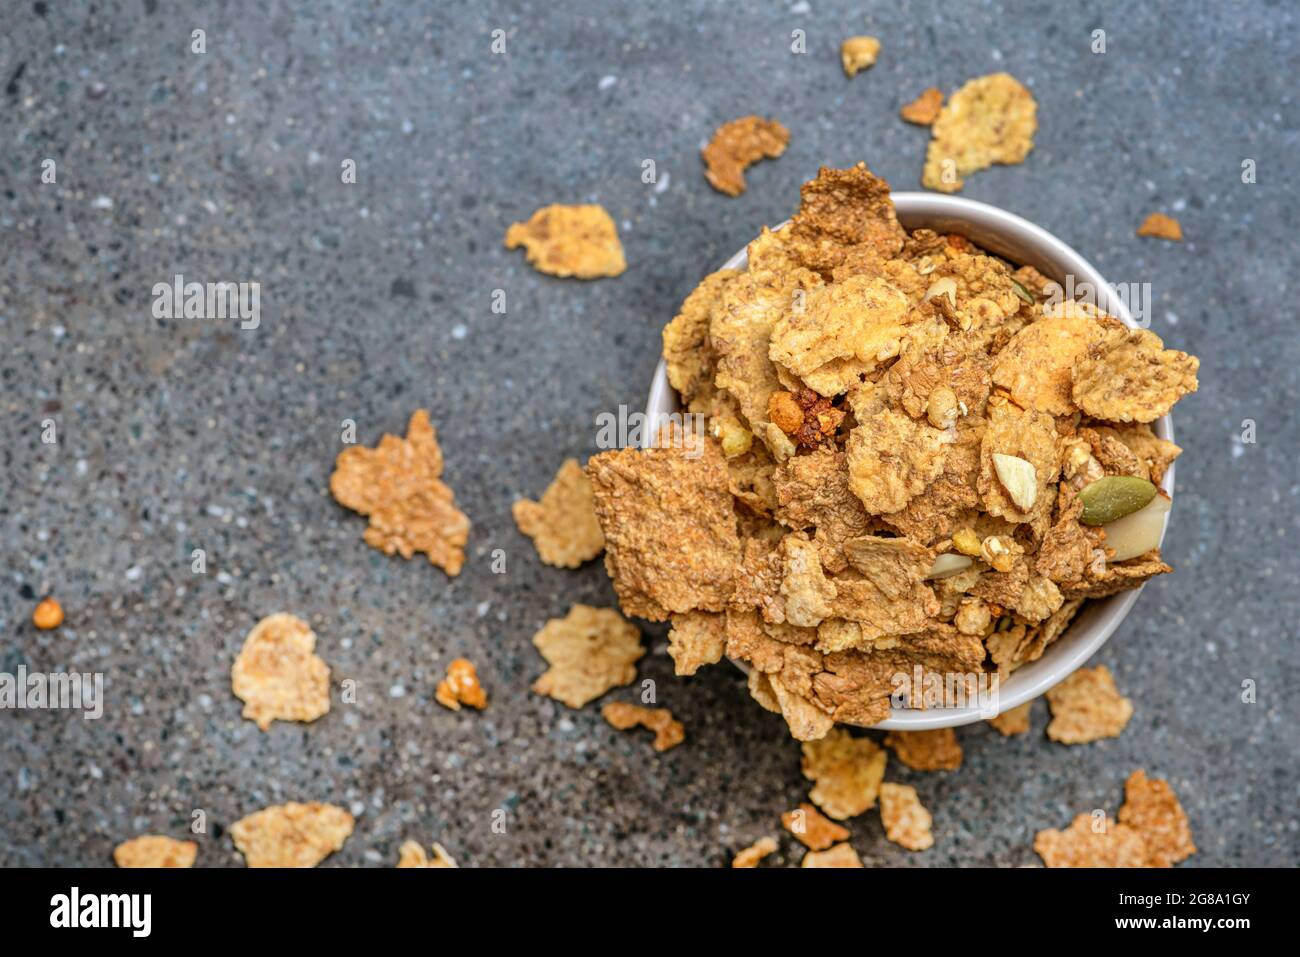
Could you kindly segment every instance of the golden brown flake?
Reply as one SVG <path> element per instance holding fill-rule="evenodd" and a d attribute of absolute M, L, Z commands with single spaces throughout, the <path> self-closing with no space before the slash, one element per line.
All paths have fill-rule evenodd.
<path fill-rule="evenodd" d="M 893 749 L 897 758 L 908 767 L 920 771 L 942 771 L 959 769 L 964 755 L 952 727 L 915 732 L 894 731 L 887 734 L 884 744 Z"/>
<path fill-rule="evenodd" d="M 431 562 L 455 577 L 461 570 L 470 524 L 468 518 L 455 507 L 453 491 L 440 479 L 444 460 L 426 410 L 420 409 L 411 415 L 405 439 L 386 433 L 374 449 L 353 445 L 339 454 L 329 486 L 338 503 L 369 517 L 369 526 L 363 536 L 366 543 L 388 555 L 399 554 L 408 560 L 417 552 L 424 552 Z"/>
<path fill-rule="evenodd" d="M 880 41 L 874 37 L 866 36 L 855 36 L 846 39 L 841 43 L 840 52 L 841 64 L 846 75 L 851 78 L 861 71 L 868 69 L 876 63 L 881 47 Z"/>
<path fill-rule="evenodd" d="M 1104 339 L 1091 345 L 1086 355 L 1076 360 L 1074 367 L 1072 397 L 1077 406 L 1090 416 L 1112 422 L 1150 422 L 1166 414 L 1181 397 L 1197 390 L 1199 359 L 1181 351 L 1164 349 L 1162 340 L 1148 329 L 1112 330 Z"/>
<path fill-rule="evenodd" d="M 875 274 L 902 250 L 907 235 L 898 222 L 886 181 L 872 174 L 863 162 L 849 169 L 820 168 L 816 178 L 801 186 L 801 204 L 790 225 L 781 235 L 786 236 L 787 251 L 801 265 L 827 279 L 843 279 L 863 271 Z"/>
<path fill-rule="evenodd" d="M 1107 737 L 1117 737 L 1131 718 L 1133 711 L 1132 702 L 1119 694 L 1110 671 L 1105 665 L 1089 669 L 1079 669 L 1046 693 L 1053 717 L 1047 728 L 1048 737 L 1054 741 L 1065 744 L 1086 743 Z"/>
<path fill-rule="evenodd" d="M 942 91 L 931 86 L 925 90 L 913 101 L 903 106 L 900 110 L 900 116 L 904 121 L 918 125 L 929 126 L 933 124 L 940 114 L 944 97 Z"/>
<path fill-rule="evenodd" d="M 1166 868 L 1187 858 L 1196 852 L 1187 815 L 1168 783 L 1159 779 L 1148 779 L 1144 770 L 1137 770 L 1130 775 L 1125 784 L 1125 801 L 1118 814 L 1119 821 L 1137 830 L 1144 838 L 1148 853 L 1146 864 L 1151 867 Z"/>
<path fill-rule="evenodd" d="M 520 532 L 532 538 L 543 563 L 557 567 L 575 568 L 600 554 L 604 547 L 604 538 L 596 515 L 590 481 L 576 459 L 566 459 L 539 502 L 523 499 L 513 502 L 512 513 Z"/>
<path fill-rule="evenodd" d="M 580 708 L 614 687 L 630 684 L 636 677 L 636 663 L 644 654 L 639 630 L 615 611 L 576 603 L 563 619 L 552 619 L 533 637 L 533 643 L 551 667 L 533 683 L 532 691 L 557 699 L 572 708 Z"/>
<path fill-rule="evenodd" d="M 1038 832 L 1034 842 L 1034 848 L 1048 868 L 1133 868 L 1146 866 L 1147 849 L 1141 834 L 1125 824 L 1118 824 L 1098 812 L 1094 814 L 1079 814 L 1066 830 L 1049 829 Z"/>
<path fill-rule="evenodd" d="M 46 596 L 36 607 L 33 612 L 32 621 L 35 627 L 40 630 L 52 630 L 59 627 L 64 622 L 64 612 L 60 603 L 53 596 Z"/>
<path fill-rule="evenodd" d="M 113 858 L 118 867 L 127 868 L 192 868 L 196 859 L 198 846 L 195 841 L 180 841 L 166 836 L 146 835 L 123 842 L 114 849 Z"/>
<path fill-rule="evenodd" d="M 899 512 L 943 471 L 944 459 L 944 432 L 887 408 L 860 422 L 850 433 L 846 449 L 850 488 L 859 498 L 869 514 L 878 515 Z"/>
<path fill-rule="evenodd" d="M 655 736 L 651 746 L 658 752 L 663 752 L 676 746 L 684 741 L 684 727 L 681 722 L 674 719 L 671 711 L 665 708 L 651 708 L 623 702 L 608 702 L 602 708 L 602 715 L 609 724 L 619 730 L 627 730 L 638 725 L 653 732 Z"/>
<path fill-rule="evenodd" d="M 842 729 L 834 728 L 821 740 L 803 742 L 802 770 L 805 777 L 815 783 L 809 795 L 811 801 L 833 819 L 842 820 L 861 814 L 875 805 L 887 761 L 887 753 L 868 737 L 854 737 Z"/>
<path fill-rule="evenodd" d="M 969 81 L 950 98 L 931 127 L 932 137 L 921 182 L 927 188 L 950 193 L 962 189 L 965 176 L 995 164 L 1019 164 L 1033 148 L 1033 137 L 1037 128 L 1035 100 L 1028 90 L 1008 73 L 996 73 Z"/>
<path fill-rule="evenodd" d="M 717 663 L 723 656 L 726 640 L 725 635 L 726 619 L 724 614 L 709 612 L 689 612 L 672 616 L 672 626 L 668 636 L 669 642 L 668 652 L 674 663 L 676 674 L 680 676 L 694 675 L 701 666 Z"/>
<path fill-rule="evenodd" d="M 1031 522 L 1052 504 L 1047 489 L 1055 483 L 1059 475 L 1058 439 L 1054 419 L 1046 413 L 1018 409 L 1009 403 L 995 406 L 990 403 L 988 425 L 981 443 L 981 459 L 978 488 L 988 514 L 1015 523 Z M 1036 487 L 1033 496 L 1035 507 L 1025 511 L 1019 507 L 997 476 L 993 457 L 995 453 L 1018 457 L 1033 465 Z"/>
<path fill-rule="evenodd" d="M 511 225 L 505 235 L 505 248 L 514 249 L 523 246 L 529 263 L 540 272 L 563 278 L 592 279 L 617 276 L 626 270 L 626 262 L 614 221 L 603 207 L 594 204 L 580 205 L 553 204 L 537 210 L 526 223 L 518 222 Z"/>
<path fill-rule="evenodd" d="M 1083 317 L 1042 318 L 1018 331 L 997 355 L 992 374 L 994 384 L 1005 389 L 1019 406 L 1056 416 L 1069 415 L 1078 410 L 1071 397 L 1074 363 L 1087 352 L 1088 347 L 1103 337 L 1105 328 L 1094 319 Z"/>
<path fill-rule="evenodd" d="M 802 868 L 860 868 L 864 867 L 858 854 L 849 843 L 840 843 L 825 851 L 810 851 L 805 854 L 801 863 Z"/>
<path fill-rule="evenodd" d="M 1181 226 L 1178 220 L 1165 214 L 1156 212 L 1148 215 L 1137 229 L 1136 235 L 1140 237 L 1151 237 L 1173 241 L 1182 241 L 1183 237 Z"/>
<path fill-rule="evenodd" d="M 448 666 L 446 677 L 435 688 L 435 698 L 442 705 L 452 710 L 459 710 L 462 704 L 481 710 L 487 707 L 487 696 L 479 681 L 476 668 L 470 661 L 464 658 L 456 658 Z"/>
<path fill-rule="evenodd" d="M 1027 733 L 1031 725 L 1032 701 L 1005 711 L 993 718 L 988 720 L 989 724 L 1002 735 L 1006 737 Z"/>
<path fill-rule="evenodd" d="M 729 475 L 716 440 L 709 439 L 701 446 L 608 451 L 590 459 L 586 470 L 592 482 L 596 509 L 606 540 L 606 565 L 625 613 L 655 621 L 665 620 L 673 613 L 723 610 L 730 588 L 730 579 L 741 554 L 730 490 Z"/>
<path fill-rule="evenodd" d="M 850 835 L 849 830 L 835 823 L 820 813 L 811 803 L 801 803 L 797 809 L 784 813 L 781 818 L 783 827 L 810 850 L 817 851 L 825 850 L 835 843 L 847 840 Z"/>
<path fill-rule="evenodd" d="M 431 845 L 432 857 L 427 854 L 419 843 L 415 841 L 405 841 L 399 849 L 399 861 L 395 867 L 400 868 L 458 868 L 458 864 L 440 843 L 435 842 Z"/>
<path fill-rule="evenodd" d="M 314 652 L 316 636 L 306 622 L 291 614 L 279 613 L 264 618 L 249 632 L 232 668 L 232 692 L 244 702 L 243 717 L 253 720 L 261 730 L 266 731 L 273 720 L 310 722 L 329 712 L 329 667 Z"/>
<path fill-rule="evenodd" d="M 713 392 L 714 358 L 709 333 L 712 316 L 721 306 L 723 289 L 741 274 L 734 270 L 719 270 L 706 277 L 686 298 L 679 313 L 663 330 L 663 353 L 669 382 L 688 406 L 699 396 L 703 398 Z"/>
<path fill-rule="evenodd" d="M 934 842 L 931 832 L 932 819 L 930 814 L 920 802 L 915 788 L 886 782 L 881 785 L 880 804 L 882 823 L 889 840 L 909 850 L 920 851 L 932 847 Z"/>
<path fill-rule="evenodd" d="M 352 832 L 354 824 L 353 816 L 337 806 L 317 802 L 275 805 L 249 815 L 234 823 L 229 830 L 235 845 L 244 856 L 248 867 L 297 868 L 314 867 L 331 854 L 339 850 Z"/>
<path fill-rule="evenodd" d="M 1159 485 L 1170 465 L 1183 452 L 1179 446 L 1156 436 L 1148 424 L 1133 423 L 1119 426 L 1099 426 L 1094 430 L 1105 439 L 1112 438 L 1121 442 L 1134 454 L 1142 468 L 1140 475 Z"/>
<path fill-rule="evenodd" d="M 768 835 L 759 839 L 751 845 L 736 854 L 731 864 L 731 868 L 756 868 L 763 859 L 776 851 L 778 846 L 775 839 Z"/>
<path fill-rule="evenodd" d="M 845 455 L 838 450 L 822 447 L 809 454 L 792 457 L 775 469 L 772 476 L 777 502 L 776 517 L 789 528 L 799 530 L 815 529 L 813 540 L 818 548 L 823 567 L 831 573 L 842 572 L 848 564 L 842 550 L 846 541 L 863 535 L 874 528 L 874 522 L 849 487 Z"/>
<path fill-rule="evenodd" d="M 701 155 L 706 167 L 706 179 L 717 190 L 730 196 L 738 196 L 745 191 L 744 171 L 747 167 L 764 158 L 776 158 L 782 155 L 789 141 L 789 131 L 779 122 L 751 115 L 729 121 L 716 129 L 711 140 L 704 148 Z"/>

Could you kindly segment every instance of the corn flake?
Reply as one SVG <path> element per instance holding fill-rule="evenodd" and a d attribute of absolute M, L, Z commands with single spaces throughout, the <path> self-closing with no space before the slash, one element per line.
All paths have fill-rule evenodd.
<path fill-rule="evenodd" d="M 944 461 L 944 433 L 894 410 L 885 409 L 860 422 L 850 433 L 846 449 L 850 488 L 863 504 L 869 514 L 877 515 L 899 512 L 931 482 L 942 473 Z"/>
<path fill-rule="evenodd" d="M 1079 814 L 1066 830 L 1048 829 L 1038 832 L 1034 841 L 1034 848 L 1048 868 L 1135 868 L 1145 866 L 1148 851 L 1141 834 L 1125 824 L 1119 823 L 1098 814 Z"/>
<path fill-rule="evenodd" d="M 868 36 L 855 36 L 846 39 L 841 43 L 840 52 L 841 63 L 845 73 L 850 78 L 875 64 L 882 45 L 878 39 Z"/>
<path fill-rule="evenodd" d="M 733 197 L 738 196 L 745 191 L 744 171 L 747 167 L 764 158 L 776 158 L 782 155 L 789 141 L 789 131 L 779 122 L 751 115 L 727 122 L 716 129 L 711 140 L 703 149 L 701 155 L 706 167 L 705 177 L 716 190 Z"/>
<path fill-rule="evenodd" d="M 1174 241 L 1182 241 L 1183 237 L 1181 226 L 1178 220 L 1165 214 L 1156 212 L 1148 215 L 1137 230 L 1136 235 L 1140 237 L 1151 237 Z"/>
<path fill-rule="evenodd" d="M 961 766 L 963 755 L 961 747 L 952 728 L 942 728 L 931 730 L 910 732 L 902 731 L 889 732 L 884 741 L 885 745 L 893 749 L 897 758 L 908 767 L 920 771 L 933 771 L 956 770 Z"/>
<path fill-rule="evenodd" d="M 533 637 L 533 643 L 551 667 L 531 686 L 533 691 L 553 698 L 577 710 L 614 687 L 631 683 L 637 674 L 635 664 L 644 654 L 639 630 L 615 611 L 576 604 L 563 619 L 552 619 Z"/>
<path fill-rule="evenodd" d="M 944 96 L 941 90 L 931 87 L 923 91 L 917 98 L 900 109 L 900 116 L 904 121 L 918 125 L 931 126 L 939 116 L 942 108 Z"/>
<path fill-rule="evenodd" d="M 860 868 L 864 867 L 858 854 L 849 843 L 840 843 L 825 851 L 810 851 L 805 854 L 801 863 L 802 868 Z"/>
<path fill-rule="evenodd" d="M 802 768 L 804 776 L 815 783 L 809 795 L 811 801 L 833 819 L 842 820 L 861 814 L 875 805 L 887 761 L 887 753 L 868 737 L 852 737 L 847 731 L 835 728 L 820 740 L 804 742 Z"/>
<path fill-rule="evenodd" d="M 1073 372 L 1072 398 L 1079 408 L 1092 417 L 1112 422 L 1150 422 L 1166 414 L 1181 397 L 1197 390 L 1199 359 L 1181 351 L 1164 349 L 1162 340 L 1148 329 L 1112 330 L 1104 339 L 1091 345 L 1086 355 L 1076 360 Z"/>
<path fill-rule="evenodd" d="M 251 719 L 265 732 L 274 720 L 310 722 L 329 712 L 329 667 L 314 652 L 316 637 L 306 622 L 291 614 L 279 613 L 264 618 L 249 632 L 232 668 L 232 692 L 244 702 L 243 717 Z"/>
<path fill-rule="evenodd" d="M 1131 718 L 1133 711 L 1132 702 L 1119 694 L 1110 671 L 1105 665 L 1089 669 L 1079 669 L 1045 694 L 1053 716 L 1046 730 L 1050 740 L 1065 744 L 1081 744 L 1107 737 L 1117 737 Z"/>
<path fill-rule="evenodd" d="M 1159 779 L 1148 779 L 1144 770 L 1137 770 L 1130 775 L 1125 784 L 1125 801 L 1118 813 L 1119 821 L 1137 830 L 1145 840 L 1148 852 L 1147 866 L 1162 868 L 1170 867 L 1196 853 L 1197 849 L 1193 841 L 1189 822 L 1185 811 L 1167 782 Z"/>
<path fill-rule="evenodd" d="M 435 842 L 431 845 L 432 857 L 427 854 L 419 843 L 415 841 L 405 841 L 399 849 L 399 860 L 395 867 L 400 868 L 458 868 L 458 864 L 440 843 Z"/>
<path fill-rule="evenodd" d="M 479 681 L 475 666 L 465 658 L 456 658 L 449 664 L 446 676 L 435 688 L 435 698 L 442 705 L 452 710 L 459 710 L 462 704 L 481 710 L 487 707 L 487 696 Z"/>
<path fill-rule="evenodd" d="M 595 511 L 590 481 L 576 459 L 566 459 L 539 502 L 524 499 L 513 502 L 512 513 L 520 532 L 532 538 L 543 563 L 557 567 L 575 568 L 600 554 L 604 547 L 604 538 Z"/>
<path fill-rule="evenodd" d="M 455 507 L 453 491 L 440 479 L 443 468 L 443 457 L 426 410 L 420 409 L 411 415 L 405 440 L 386 433 L 374 449 L 353 445 L 339 454 L 329 487 L 337 502 L 370 518 L 363 537 L 366 543 L 390 556 L 396 553 L 409 560 L 415 552 L 424 552 L 430 561 L 454 577 L 461 571 L 470 524 L 468 518 Z"/>
<path fill-rule="evenodd" d="M 886 782 L 881 785 L 880 798 L 881 819 L 888 839 L 909 850 L 920 851 L 932 847 L 934 842 L 931 832 L 932 816 L 920 802 L 915 788 Z"/>
<path fill-rule="evenodd" d="M 1026 326 L 1014 335 L 997 356 L 992 375 L 994 384 L 1004 388 L 1019 406 L 1056 416 L 1069 415 L 1078 410 L 1071 397 L 1074 362 L 1087 352 L 1089 346 L 1103 337 L 1105 328 L 1089 317 L 1063 317 L 1041 319 Z"/>
<path fill-rule="evenodd" d="M 1031 725 L 1031 701 L 1017 707 L 1009 709 L 988 720 L 989 724 L 1002 735 L 1006 737 L 1027 733 Z"/>
<path fill-rule="evenodd" d="M 695 674 L 701 666 L 717 663 L 723 657 L 726 641 L 726 619 L 724 614 L 708 612 L 689 612 L 672 616 L 672 626 L 668 634 L 669 645 L 668 652 L 674 663 L 676 675 L 687 676 Z"/>
<path fill-rule="evenodd" d="M 684 727 L 681 722 L 674 719 L 670 710 L 663 708 L 651 708 L 623 702 L 609 702 L 602 707 L 602 715 L 609 724 L 619 730 L 627 730 L 639 725 L 653 732 L 655 736 L 652 745 L 655 751 L 663 752 L 681 743 L 684 739 Z"/>
<path fill-rule="evenodd" d="M 526 223 L 517 222 L 511 225 L 505 235 L 505 248 L 513 250 L 523 245 L 529 263 L 540 272 L 562 278 L 592 279 L 617 276 L 626 270 L 626 262 L 614 221 L 603 207 L 596 205 L 571 205 L 553 204 L 537 210 Z"/>
<path fill-rule="evenodd" d="M 1035 100 L 1028 90 L 1008 73 L 997 73 L 970 80 L 951 97 L 934 122 L 922 180 L 924 187 L 948 193 L 960 190 L 967 175 L 995 164 L 1019 164 L 1033 148 L 1033 137 L 1037 128 Z"/>
<path fill-rule="evenodd" d="M 249 815 L 234 823 L 229 830 L 235 845 L 244 856 L 248 867 L 259 868 L 313 868 L 331 854 L 339 850 L 352 832 L 354 824 L 353 816 L 337 806 L 316 802 L 275 805 Z"/>
<path fill-rule="evenodd" d="M 123 868 L 192 868 L 196 859 L 198 846 L 195 841 L 180 841 L 166 836 L 146 835 L 123 842 L 114 849 L 113 858 L 117 866 Z"/>
<path fill-rule="evenodd" d="M 778 846 L 776 840 L 768 835 L 761 838 L 751 845 L 736 854 L 731 864 L 731 868 L 756 868 L 763 859 L 776 851 Z"/>
<path fill-rule="evenodd" d="M 849 830 L 835 823 L 820 813 L 811 803 L 801 803 L 797 809 L 783 814 L 781 818 L 783 827 L 810 850 L 817 851 L 825 850 L 835 843 L 847 840 L 850 835 Z"/>

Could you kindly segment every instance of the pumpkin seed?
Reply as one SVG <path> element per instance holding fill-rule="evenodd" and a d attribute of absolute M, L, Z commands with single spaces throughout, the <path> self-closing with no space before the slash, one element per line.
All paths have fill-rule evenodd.
<path fill-rule="evenodd" d="M 1150 481 L 1132 476 L 1108 476 L 1090 483 L 1079 493 L 1083 505 L 1080 523 L 1091 526 L 1105 525 L 1133 513 L 1147 505 L 1155 495 L 1157 489 Z"/>

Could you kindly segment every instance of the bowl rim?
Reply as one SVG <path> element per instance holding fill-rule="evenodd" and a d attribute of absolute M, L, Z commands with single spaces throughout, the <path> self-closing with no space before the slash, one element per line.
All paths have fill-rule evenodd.
<path fill-rule="evenodd" d="M 894 192 L 892 196 L 899 221 L 908 229 L 925 228 L 943 220 L 944 231 L 961 233 L 962 225 L 981 235 L 976 244 L 1019 265 L 1031 264 L 1058 283 L 1073 274 L 1076 284 L 1086 280 L 1096 292 L 1099 306 L 1132 328 L 1138 327 L 1125 301 L 1086 258 L 1047 230 L 1007 210 L 967 198 L 927 192 Z M 1063 634 L 1035 661 L 1020 668 L 998 685 L 997 715 L 1039 697 L 1078 669 L 1110 639 L 1135 603 L 1144 585 L 1101 599 L 1090 599 Z M 868 727 L 875 729 L 917 731 L 961 726 L 994 717 L 994 712 L 974 708 L 921 710 L 893 708 L 889 718 Z M 665 361 L 660 356 L 647 400 L 646 419 L 680 410 L 677 395 L 668 382 Z M 1167 415 L 1150 424 L 1157 436 L 1172 442 L 1174 438 L 1171 416 Z M 742 268 L 747 261 L 747 245 L 718 268 Z M 1172 462 L 1162 479 L 1161 488 L 1173 499 L 1175 466 Z M 1169 509 L 1161 530 L 1161 545 L 1173 510 Z M 646 442 L 653 441 L 647 429 Z"/>

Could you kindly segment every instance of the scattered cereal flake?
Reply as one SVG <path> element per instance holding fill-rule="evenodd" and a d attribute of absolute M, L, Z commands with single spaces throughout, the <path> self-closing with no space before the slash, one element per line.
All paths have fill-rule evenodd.
<path fill-rule="evenodd" d="M 193 868 L 199 846 L 193 841 L 180 841 L 166 836 L 146 835 L 123 842 L 114 849 L 113 856 L 116 866 L 124 868 Z"/>
<path fill-rule="evenodd" d="M 850 488 L 859 498 L 869 514 L 878 515 L 900 511 L 942 472 L 945 446 L 943 432 L 891 409 L 884 409 L 860 422 L 850 433 L 846 448 Z"/>
<path fill-rule="evenodd" d="M 1148 215 L 1137 229 L 1136 235 L 1140 237 L 1153 237 L 1173 241 L 1182 241 L 1183 237 L 1181 226 L 1178 220 L 1165 214 L 1156 212 Z"/>
<path fill-rule="evenodd" d="M 900 110 L 900 116 L 904 121 L 918 125 L 929 126 L 933 124 L 940 114 L 944 97 L 942 91 L 931 86 L 925 90 L 913 101 L 903 106 Z"/>
<path fill-rule="evenodd" d="M 711 140 L 703 149 L 701 155 L 706 167 L 705 178 L 717 190 L 730 196 L 738 196 L 745 191 L 744 171 L 747 167 L 764 158 L 776 158 L 782 155 L 789 141 L 789 131 L 779 122 L 751 115 L 727 122 L 716 129 Z"/>
<path fill-rule="evenodd" d="M 600 205 L 568 205 L 554 204 L 537 210 L 526 223 L 513 223 L 504 235 L 506 249 L 525 248 L 527 259 L 538 271 L 562 278 L 592 279 L 617 276 L 625 271 L 626 263 L 614 221 Z"/>
<path fill-rule="evenodd" d="M 351 446 L 339 454 L 329 486 L 337 502 L 370 518 L 370 524 L 363 536 L 366 543 L 388 555 L 398 554 L 408 559 L 416 552 L 424 552 L 431 562 L 455 577 L 461 570 L 470 524 L 468 518 L 455 507 L 453 491 L 440 479 L 444 460 L 426 410 L 420 409 L 411 414 L 405 439 L 386 433 L 375 448 Z"/>
<path fill-rule="evenodd" d="M 950 98 L 934 122 L 922 180 L 925 187 L 943 192 L 957 192 L 964 184 L 964 177 L 997 163 L 1016 164 L 1022 162 L 1033 148 L 1033 137 L 1037 128 L 1035 99 L 1024 86 L 1008 73 L 998 73 L 970 80 Z"/>
<path fill-rule="evenodd" d="M 815 783 L 809 795 L 811 801 L 836 820 L 843 820 L 861 814 L 875 805 L 887 761 L 887 753 L 868 737 L 852 737 L 846 730 L 834 728 L 822 739 L 802 743 L 802 769 L 805 777 Z"/>
<path fill-rule="evenodd" d="M 1144 770 L 1135 770 L 1125 783 L 1125 801 L 1118 813 L 1119 821 L 1134 828 L 1143 836 L 1148 850 L 1147 866 L 1165 868 L 1186 859 L 1196 852 L 1187 815 L 1168 783 L 1160 779 L 1148 779 Z"/>
<path fill-rule="evenodd" d="M 481 710 L 487 707 L 487 696 L 479 681 L 475 666 L 466 658 L 455 658 L 448 666 L 446 678 L 437 685 L 434 698 L 442 705 L 452 710 L 459 710 L 462 704 Z"/>
<path fill-rule="evenodd" d="M 1030 728 L 1030 724 L 1032 701 L 1004 711 L 987 722 L 1005 737 L 1027 733 Z"/>
<path fill-rule="evenodd" d="M 1063 316 L 1041 319 L 1026 326 L 1014 335 L 997 355 L 992 372 L 993 383 L 1005 389 L 1019 406 L 1057 416 L 1069 415 L 1078 410 L 1071 397 L 1073 381 L 1072 369 L 1077 359 L 1086 354 L 1088 347 L 1103 337 L 1105 328 L 1092 318 Z"/>
<path fill-rule="evenodd" d="M 1065 744 L 1086 743 L 1107 737 L 1117 737 L 1131 718 L 1133 711 L 1132 702 L 1119 694 L 1110 671 L 1105 665 L 1089 669 L 1079 669 L 1045 694 L 1051 708 L 1052 718 L 1047 728 L 1048 737 L 1054 741 Z"/>
<path fill-rule="evenodd" d="M 882 823 L 889 840 L 909 850 L 920 851 L 932 847 L 934 842 L 931 832 L 932 819 L 930 814 L 920 802 L 916 791 L 913 787 L 885 782 L 881 785 L 880 804 Z"/>
<path fill-rule="evenodd" d="M 811 804 L 804 802 L 797 809 L 784 813 L 781 818 L 784 828 L 809 849 L 815 851 L 823 851 L 835 843 L 847 840 L 850 835 L 849 830 L 835 823 L 823 815 Z"/>
<path fill-rule="evenodd" d="M 53 596 L 48 596 L 38 603 L 33 612 L 32 621 L 35 627 L 40 630 L 52 630 L 59 627 L 64 622 L 64 612 L 60 603 Z"/>
<path fill-rule="evenodd" d="M 1058 439 L 1054 419 L 1048 414 L 1031 410 L 1021 410 L 1008 403 L 995 406 L 990 403 L 988 422 L 981 444 L 979 476 L 977 486 L 988 514 L 1015 523 L 1029 522 L 1049 508 L 1052 499 L 1047 490 L 1057 481 L 1059 474 Z M 1020 509 L 998 477 L 993 457 L 995 452 L 1023 459 L 1033 467 L 1037 487 L 1032 497 L 1034 508 Z"/>
<path fill-rule="evenodd" d="M 301 868 L 313 867 L 340 848 L 353 831 L 354 821 L 352 815 L 337 806 L 317 802 L 275 805 L 249 815 L 234 823 L 230 829 L 233 841 L 245 858 L 248 867 Z"/>
<path fill-rule="evenodd" d="M 1086 355 L 1079 358 L 1074 364 L 1072 397 L 1077 406 L 1090 416 L 1112 422 L 1150 422 L 1166 414 L 1181 397 L 1197 390 L 1199 359 L 1181 351 L 1164 349 L 1162 340 L 1148 329 L 1111 330 L 1104 339 L 1091 345 Z"/>
<path fill-rule="evenodd" d="M 778 846 L 776 840 L 768 835 L 759 839 L 751 845 L 736 854 L 731 864 L 731 868 L 756 868 L 763 859 L 776 851 Z"/>
<path fill-rule="evenodd" d="M 689 612 L 671 616 L 672 626 L 668 636 L 669 644 L 668 652 L 674 663 L 676 674 L 680 676 L 693 675 L 702 666 L 716 663 L 721 660 L 725 649 L 725 615 L 721 613 L 705 612 Z"/>
<path fill-rule="evenodd" d="M 556 567 L 575 568 L 600 554 L 604 547 L 604 538 L 595 511 L 590 481 L 576 459 L 567 459 L 538 502 L 522 498 L 512 504 L 512 514 L 521 532 L 532 539 L 543 562 Z"/>
<path fill-rule="evenodd" d="M 607 451 L 588 460 L 587 472 L 592 481 L 596 509 L 606 540 L 606 565 L 624 612 L 658 622 L 689 610 L 722 611 L 729 593 L 731 576 L 741 556 L 734 509 L 729 489 L 729 475 L 716 440 L 709 439 L 701 446 Z"/>
<path fill-rule="evenodd" d="M 573 708 L 580 708 L 614 687 L 629 684 L 636 676 L 635 664 L 644 654 L 639 630 L 615 611 L 576 604 L 563 619 L 552 619 L 533 637 L 533 643 L 551 667 L 531 686 L 534 692 L 552 697 Z"/>
<path fill-rule="evenodd" d="M 261 730 L 266 731 L 273 720 L 310 722 L 329 712 L 329 667 L 314 652 L 316 636 L 306 622 L 291 614 L 279 613 L 264 618 L 249 632 L 232 668 L 232 692 L 245 703 L 241 716 L 253 720 Z"/>
<path fill-rule="evenodd" d="M 813 390 L 829 398 L 843 393 L 860 383 L 860 377 L 898 355 L 907 325 L 911 320 L 911 303 L 903 293 L 885 280 L 860 274 L 832 284 L 815 287 L 806 293 L 802 307 L 788 310 L 773 325 L 769 355 L 771 360 L 800 378 Z"/>
<path fill-rule="evenodd" d="M 860 868 L 864 867 L 858 854 L 849 843 L 840 843 L 825 851 L 808 851 L 804 856 L 801 863 L 802 868 Z"/>
<path fill-rule="evenodd" d="M 956 770 L 961 766 L 963 753 L 952 727 L 912 732 L 900 731 L 889 732 L 884 741 L 885 745 L 893 749 L 897 758 L 904 764 L 914 770 L 927 771 Z"/>
<path fill-rule="evenodd" d="M 602 715 L 609 724 L 619 730 L 626 730 L 639 725 L 655 733 L 652 746 L 658 752 L 663 752 L 676 746 L 684 741 L 684 727 L 681 722 L 674 719 L 671 711 L 665 708 L 651 708 L 623 702 L 608 702 L 602 708 Z"/>
<path fill-rule="evenodd" d="M 1139 832 L 1124 824 L 1118 824 L 1098 812 L 1097 815 L 1079 814 L 1066 830 L 1048 829 L 1038 832 L 1034 841 L 1034 848 L 1048 868 L 1129 868 L 1144 867 L 1147 856 L 1146 844 Z"/>
<path fill-rule="evenodd" d="M 841 43 L 840 54 L 841 64 L 847 76 L 851 78 L 861 71 L 868 69 L 875 64 L 882 45 L 878 39 L 870 36 L 854 36 L 846 39 Z"/>
<path fill-rule="evenodd" d="M 405 841 L 399 849 L 399 860 L 395 867 L 400 868 L 458 868 L 458 864 L 441 844 L 437 842 L 432 843 L 431 847 L 433 854 L 431 858 L 419 843 L 415 841 Z"/>

